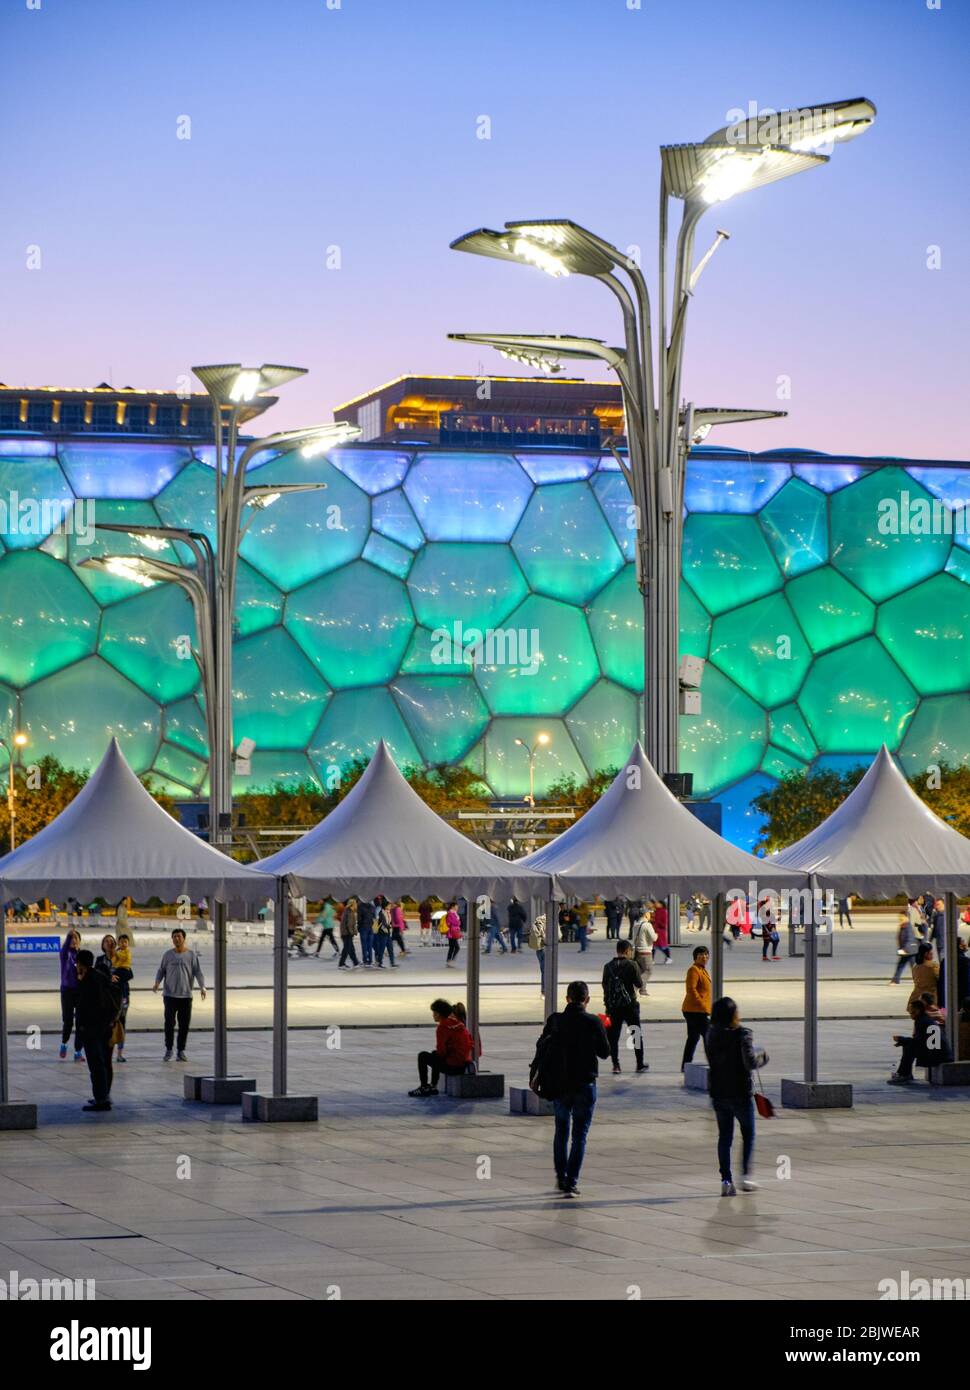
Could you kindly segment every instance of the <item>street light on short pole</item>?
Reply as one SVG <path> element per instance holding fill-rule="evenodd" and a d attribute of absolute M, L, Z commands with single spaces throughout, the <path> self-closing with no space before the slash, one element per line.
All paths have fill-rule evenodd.
<path fill-rule="evenodd" d="M 9 741 L 0 737 L 0 746 L 7 752 L 9 773 L 8 784 L 8 801 L 10 848 L 11 853 L 16 847 L 16 835 L 15 831 L 16 813 L 16 794 L 14 760 L 14 749 L 26 746 L 28 742 L 27 734 L 18 731 L 12 734 Z"/>
<path fill-rule="evenodd" d="M 514 740 L 515 745 L 524 749 L 529 759 L 529 793 L 527 799 L 531 808 L 535 810 L 534 782 L 535 776 L 535 763 L 539 749 L 550 744 L 551 738 L 548 733 L 540 732 L 531 746 L 519 737 Z"/>

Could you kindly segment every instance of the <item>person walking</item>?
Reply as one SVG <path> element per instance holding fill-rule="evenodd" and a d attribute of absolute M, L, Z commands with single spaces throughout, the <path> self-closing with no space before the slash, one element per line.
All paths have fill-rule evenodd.
<path fill-rule="evenodd" d="M 124 1054 L 127 1014 L 130 1004 L 130 985 L 133 978 L 132 945 L 130 935 L 125 931 L 118 936 L 117 945 L 113 954 L 113 966 L 112 981 L 118 984 L 120 991 L 120 1011 L 112 1035 L 112 1040 L 117 1049 L 117 1062 L 123 1065 L 127 1060 Z"/>
<path fill-rule="evenodd" d="M 576 906 L 576 934 L 579 945 L 579 953 L 584 953 L 588 951 L 588 934 L 591 917 L 591 913 L 587 904 L 581 903 Z"/>
<path fill-rule="evenodd" d="M 384 969 L 384 956 L 387 955 L 389 968 L 399 968 L 394 958 L 394 950 L 393 931 L 388 903 L 382 896 L 378 894 L 373 901 L 375 910 L 374 933 L 375 959 L 377 969 Z"/>
<path fill-rule="evenodd" d="M 640 1074 L 650 1069 L 644 1060 L 644 1046 L 638 997 L 643 987 L 640 972 L 634 961 L 631 943 L 627 939 L 617 942 L 615 957 L 604 965 L 602 980 L 605 1010 L 610 1020 L 608 1035 L 614 1076 L 621 1073 L 619 1058 L 619 1040 L 622 1028 L 625 1023 L 632 1037 L 636 1063 L 636 1074 Z"/>
<path fill-rule="evenodd" d="M 640 970 L 643 987 L 641 993 L 646 996 L 650 993 L 645 987 L 651 978 L 653 966 L 653 954 L 657 939 L 657 935 L 652 924 L 649 912 L 644 911 L 639 918 L 633 930 L 632 943 L 635 963 Z"/>
<path fill-rule="evenodd" d="M 585 982 L 576 981 L 569 984 L 566 994 L 567 1002 L 564 1010 L 549 1017 L 539 1040 L 530 1070 L 530 1086 L 541 1091 L 542 1078 L 547 1075 L 556 1077 L 554 1101 L 555 1125 L 553 1156 L 557 1188 L 565 1197 L 574 1198 L 581 1194 L 578 1184 L 597 1097 L 598 1060 L 610 1056 L 610 1044 L 600 1018 L 588 1013 L 589 991 Z"/>
<path fill-rule="evenodd" d="M 76 1013 L 78 990 L 77 955 L 81 947 L 81 935 L 73 928 L 68 930 L 60 950 L 60 992 L 62 1029 L 59 1059 L 65 1059 L 72 1031 L 75 1031 L 74 1061 L 79 1062 L 82 1058 L 82 1049 L 79 1035 L 76 1030 Z"/>
<path fill-rule="evenodd" d="M 87 1061 L 92 1087 L 92 1100 L 81 1107 L 85 1112 L 100 1112 L 112 1110 L 110 1095 L 113 1078 L 110 1037 L 120 1009 L 120 992 L 104 973 L 95 969 L 93 953 L 89 950 L 82 949 L 77 952 L 76 967 L 78 986 L 76 1009 L 78 1034 Z"/>
<path fill-rule="evenodd" d="M 706 1043 L 709 1066 L 709 1092 L 718 1127 L 717 1153 L 720 1171 L 722 1196 L 737 1196 L 732 1167 L 732 1152 L 735 1122 L 739 1126 L 742 1138 L 742 1192 L 757 1191 L 758 1184 L 752 1178 L 755 1123 L 752 1076 L 754 1071 L 766 1065 L 769 1059 L 764 1051 L 755 1051 L 750 1030 L 742 1027 L 737 1004 L 728 996 L 714 1002 Z"/>
<path fill-rule="evenodd" d="M 410 953 L 404 943 L 403 933 L 408 929 L 402 902 L 398 901 L 391 904 L 389 908 L 393 942 L 398 948 L 401 955 L 406 956 Z"/>
<path fill-rule="evenodd" d="M 618 939 L 624 908 L 623 900 L 610 899 L 605 902 L 606 928 L 606 940 Z"/>
<path fill-rule="evenodd" d="M 358 934 L 361 948 L 362 963 L 365 969 L 373 969 L 374 961 L 374 927 L 376 915 L 374 903 L 367 899 L 358 902 L 357 915 Z"/>
<path fill-rule="evenodd" d="M 651 918 L 657 937 L 655 948 L 655 959 L 657 951 L 663 953 L 665 957 L 664 965 L 672 964 L 668 936 L 669 923 L 668 918 L 668 910 L 665 904 L 656 899 L 651 906 Z"/>
<path fill-rule="evenodd" d="M 191 1021 L 193 983 L 198 982 L 201 1000 L 206 999 L 206 986 L 198 954 L 187 948 L 185 931 L 177 927 L 171 932 L 172 947 L 162 955 L 152 992 L 157 992 L 162 985 L 164 1017 L 164 1061 L 169 1062 L 173 1059 L 173 1043 L 176 1047 L 176 1059 L 181 1062 L 187 1061 L 185 1049 Z"/>
<path fill-rule="evenodd" d="M 325 940 L 332 947 L 332 957 L 338 957 L 340 952 L 335 939 L 335 930 L 337 923 L 337 917 L 335 905 L 331 899 L 327 898 L 322 901 L 320 910 L 314 922 L 319 929 L 319 937 L 315 955 L 319 957 Z"/>
<path fill-rule="evenodd" d="M 693 952 L 693 961 L 686 974 L 684 999 L 682 1003 L 682 1012 L 687 1029 L 687 1037 L 682 1057 L 681 1072 L 693 1059 L 698 1041 L 705 1044 L 709 1028 L 712 1003 L 712 983 L 707 967 L 711 955 L 706 947 L 696 947 Z"/>
<path fill-rule="evenodd" d="M 454 901 L 448 904 L 445 920 L 448 945 L 447 955 L 445 964 L 448 969 L 455 965 L 459 953 L 462 935 L 461 920 L 457 910 L 457 905 Z"/>
<path fill-rule="evenodd" d="M 431 944 L 434 906 L 430 898 L 425 897 L 419 904 L 418 910 L 419 916 L 419 937 L 420 945 L 425 947 Z"/>
<path fill-rule="evenodd" d="M 897 960 L 894 973 L 890 981 L 890 985 L 896 985 L 900 984 L 900 978 L 906 968 L 912 968 L 920 946 L 920 942 L 909 911 L 902 911 L 899 916 L 897 927 Z"/>
<path fill-rule="evenodd" d="M 946 920 L 944 899 L 942 897 L 931 901 L 928 938 L 929 943 L 935 947 L 941 970 L 945 962 L 946 950 Z"/>
<path fill-rule="evenodd" d="M 409 1097 L 424 1098 L 438 1095 L 438 1081 L 442 1073 L 447 1076 L 463 1074 L 473 1058 L 474 1046 L 472 1037 L 463 1021 L 454 1014 L 452 1005 L 443 999 L 436 999 L 430 1006 L 436 1029 L 435 1046 L 433 1051 L 420 1051 L 417 1059 L 419 1086 L 408 1092 Z"/>
<path fill-rule="evenodd" d="M 342 944 L 342 948 L 338 965 L 340 969 L 355 969 L 359 967 L 355 946 L 355 939 L 358 934 L 357 899 L 351 896 L 346 903 L 340 918 L 340 924 L 339 931 Z"/>
<path fill-rule="evenodd" d="M 523 932 L 527 930 L 528 922 L 528 912 L 525 906 L 514 896 L 510 902 L 507 910 L 509 943 L 511 952 L 514 954 L 522 948 Z"/>
<path fill-rule="evenodd" d="M 849 929 L 854 929 L 852 921 L 851 912 L 855 896 L 851 893 L 847 893 L 838 898 L 838 915 L 839 927 L 841 928 L 847 923 Z"/>
<path fill-rule="evenodd" d="M 710 928 L 711 906 L 711 901 L 702 894 L 695 895 L 697 904 L 698 920 L 697 930 L 704 931 Z"/>
<path fill-rule="evenodd" d="M 498 944 L 501 954 L 505 954 L 507 949 L 502 934 L 501 925 L 497 909 L 494 903 L 490 902 L 486 910 L 487 915 L 484 920 L 487 925 L 487 934 L 484 954 L 490 954 L 494 944 Z"/>
<path fill-rule="evenodd" d="M 759 905 L 757 916 L 760 923 L 762 939 L 762 957 L 763 963 L 768 961 L 777 962 L 780 937 L 778 930 L 778 914 L 773 898 L 766 896 Z M 769 950 L 772 954 L 769 958 Z"/>

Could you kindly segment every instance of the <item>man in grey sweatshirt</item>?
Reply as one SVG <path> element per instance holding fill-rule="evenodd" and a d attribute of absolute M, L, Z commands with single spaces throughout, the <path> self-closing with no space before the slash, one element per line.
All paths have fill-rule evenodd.
<path fill-rule="evenodd" d="M 185 931 L 177 928 L 171 932 L 173 948 L 165 952 L 159 965 L 153 989 L 154 993 L 163 985 L 165 1051 L 164 1061 L 172 1061 L 177 1022 L 177 1061 L 187 1061 L 185 1050 L 191 1019 L 193 982 L 197 980 L 202 1000 L 206 997 L 205 982 L 198 954 L 187 948 Z"/>

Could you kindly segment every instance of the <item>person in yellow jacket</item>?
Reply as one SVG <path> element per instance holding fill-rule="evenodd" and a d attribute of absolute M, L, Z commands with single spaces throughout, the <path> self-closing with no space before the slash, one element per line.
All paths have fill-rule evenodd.
<path fill-rule="evenodd" d="M 710 953 L 706 947 L 696 947 L 693 952 L 693 961 L 687 972 L 685 981 L 686 993 L 681 1007 L 687 1028 L 687 1037 L 683 1053 L 681 1071 L 693 1059 L 698 1040 L 706 1042 L 712 1005 L 712 983 L 707 968 Z"/>

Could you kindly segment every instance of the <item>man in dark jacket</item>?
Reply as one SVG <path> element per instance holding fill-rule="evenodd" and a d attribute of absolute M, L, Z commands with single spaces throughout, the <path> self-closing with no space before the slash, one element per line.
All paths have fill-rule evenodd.
<path fill-rule="evenodd" d="M 946 1038 L 944 1025 L 938 1012 L 930 1013 L 924 998 L 912 1001 L 910 1011 L 914 1020 L 914 1029 L 911 1037 L 896 1035 L 893 1042 L 901 1048 L 902 1054 L 898 1067 L 889 1079 L 889 1084 L 900 1085 L 912 1082 L 914 1064 L 926 1067 L 941 1065 L 952 1059 Z"/>
<path fill-rule="evenodd" d="M 640 1074 L 650 1069 L 644 1060 L 644 1046 L 639 1004 L 639 996 L 643 990 L 643 982 L 640 968 L 633 958 L 631 942 L 625 939 L 617 941 L 617 955 L 604 966 L 602 981 L 605 1008 L 610 1020 L 609 1039 L 614 1075 L 620 1074 L 619 1039 L 624 1023 L 628 1028 L 632 1037 L 636 1061 L 636 1073 Z"/>
<path fill-rule="evenodd" d="M 526 908 L 518 899 L 513 897 L 508 907 L 508 929 L 511 951 L 515 953 L 521 948 L 523 932 L 527 929 L 528 921 L 528 914 Z"/>
<path fill-rule="evenodd" d="M 376 915 L 376 908 L 374 902 L 364 898 L 359 902 L 357 916 L 358 933 L 362 954 L 362 963 L 365 968 L 372 968 L 374 963 L 374 926 Z"/>
<path fill-rule="evenodd" d="M 113 1078 L 111 1059 L 111 1033 L 120 1010 L 120 995 L 117 989 L 105 975 L 94 969 L 94 958 L 91 951 L 83 949 L 77 952 L 76 966 L 78 983 L 76 1014 L 78 1040 L 83 1047 L 91 1078 L 93 1099 L 82 1107 L 84 1111 L 106 1112 L 112 1108 L 109 1097 Z"/>
<path fill-rule="evenodd" d="M 566 1009 L 548 1018 L 542 1037 L 550 1039 L 559 1056 L 564 1093 L 554 1099 L 555 1131 L 553 1151 L 557 1187 L 566 1197 L 579 1196 L 578 1180 L 585 1153 L 586 1142 L 596 1102 L 596 1082 L 598 1074 L 598 1060 L 610 1056 L 610 1045 L 600 1018 L 587 1013 L 590 992 L 584 981 L 568 985 Z"/>

